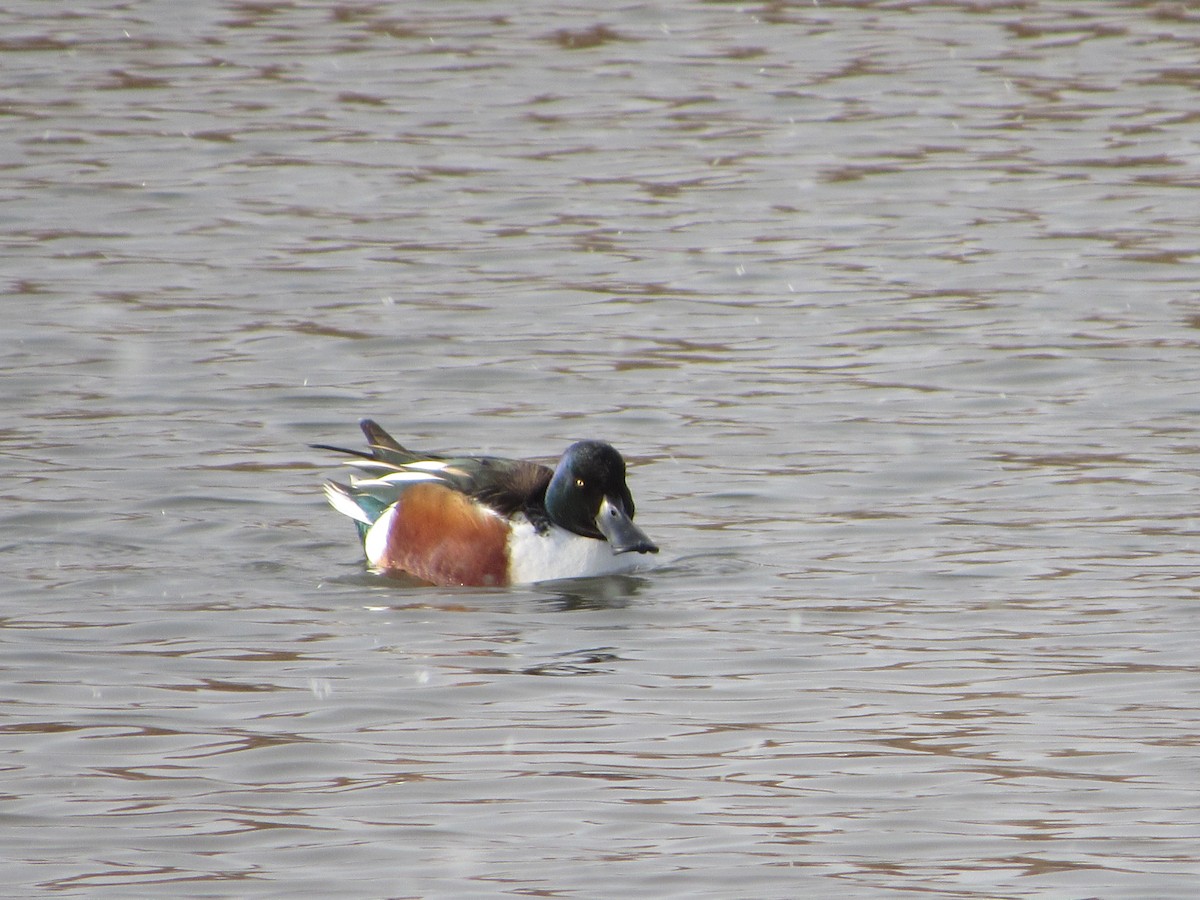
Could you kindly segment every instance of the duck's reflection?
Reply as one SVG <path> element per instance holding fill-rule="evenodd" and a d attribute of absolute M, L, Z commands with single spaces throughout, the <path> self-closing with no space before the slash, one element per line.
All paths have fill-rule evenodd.
<path fill-rule="evenodd" d="M 604 577 L 584 578 L 543 583 L 537 587 L 544 592 L 545 602 L 562 611 L 624 608 L 650 582 L 645 576 L 629 575 L 613 575 Z"/>

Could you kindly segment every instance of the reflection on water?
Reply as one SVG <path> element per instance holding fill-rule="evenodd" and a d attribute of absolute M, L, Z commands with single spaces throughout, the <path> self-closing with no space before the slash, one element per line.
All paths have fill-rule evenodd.
<path fill-rule="evenodd" d="M 9 314 L 0 365 L 4 389 L 0 664 L 7 675 L 3 747 L 8 882 L 15 893 L 432 896 L 641 893 L 699 896 L 852 896 L 916 890 L 948 897 L 1191 897 L 1195 888 L 1197 680 L 1194 356 L 1197 346 L 1194 110 L 1200 21 L 1180 4 L 710 4 L 604 10 L 579 5 L 131 4 L 84 11 L 24 2 L 8 8 L 1 45 L 6 136 L 1 251 Z M 644 526 L 665 546 L 654 573 L 494 592 L 428 588 L 367 573 L 351 530 L 325 513 L 318 486 L 329 462 L 309 452 L 364 414 L 395 422 L 398 437 L 435 450 L 548 456 L 576 437 L 607 438 L 625 453 Z"/>
<path fill-rule="evenodd" d="M 616 575 L 600 578 L 574 579 L 558 583 L 546 583 L 539 586 L 540 591 L 544 592 L 547 600 L 560 611 L 619 609 L 627 606 L 636 600 L 643 590 L 650 590 L 654 584 L 650 576 L 632 575 Z"/>

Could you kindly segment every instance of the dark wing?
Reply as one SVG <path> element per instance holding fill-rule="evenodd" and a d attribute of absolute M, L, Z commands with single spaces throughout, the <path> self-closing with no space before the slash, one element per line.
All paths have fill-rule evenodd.
<path fill-rule="evenodd" d="M 381 502 L 395 502 L 404 489 L 415 483 L 436 481 L 478 500 L 506 517 L 523 510 L 536 520 L 544 518 L 544 496 L 554 470 L 535 462 L 486 456 L 454 457 L 412 451 L 400 444 L 373 420 L 363 419 L 360 424 L 370 448 L 368 452 L 314 443 L 314 448 L 343 453 L 358 458 L 348 463 L 370 477 L 364 478 L 352 477 L 350 491 L 355 494 L 369 494 Z"/>
<path fill-rule="evenodd" d="M 446 460 L 448 468 L 440 473 L 443 478 L 451 480 L 456 488 L 506 516 L 522 511 L 536 513 L 543 510 L 546 489 L 553 475 L 553 470 L 543 465 L 527 460 L 516 460 L 493 457 L 472 457 Z M 466 476 L 460 480 L 454 476 L 459 470 Z"/>

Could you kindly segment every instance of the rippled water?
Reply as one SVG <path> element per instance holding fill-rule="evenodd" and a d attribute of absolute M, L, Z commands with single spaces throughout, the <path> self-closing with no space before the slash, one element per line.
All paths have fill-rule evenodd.
<path fill-rule="evenodd" d="M 645 4 L 297 2 L 52 4 L 23 0 L 0 11 L 0 279 L 3 285 L 0 553 L 0 785 L 5 883 L 14 896 L 694 896 L 1193 897 L 1200 882 L 1200 699 L 1197 490 L 1200 16 L 1186 4 L 1133 2 Z M 662 568 L 646 576 L 494 591 L 418 588 L 365 573 L 350 526 L 323 505 L 318 486 L 335 462 L 308 442 L 355 444 L 362 414 L 418 447 L 552 457 L 575 437 L 609 438 L 628 456 L 641 525 L 664 547 Z"/>

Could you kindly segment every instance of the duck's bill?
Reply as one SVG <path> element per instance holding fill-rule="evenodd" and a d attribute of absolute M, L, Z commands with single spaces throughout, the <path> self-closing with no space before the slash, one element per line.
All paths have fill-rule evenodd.
<path fill-rule="evenodd" d="M 640 528 L 635 525 L 626 513 L 621 502 L 606 497 L 602 502 L 595 520 L 598 529 L 612 548 L 613 553 L 618 554 L 629 552 L 650 553 L 657 553 L 659 549 Z"/>

